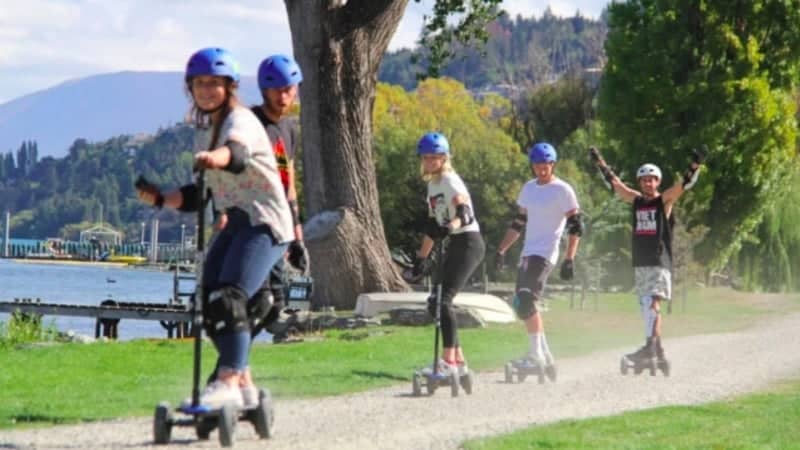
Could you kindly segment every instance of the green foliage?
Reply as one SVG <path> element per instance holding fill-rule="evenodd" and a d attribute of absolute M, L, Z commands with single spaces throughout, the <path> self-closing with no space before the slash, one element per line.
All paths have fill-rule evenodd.
<path fill-rule="evenodd" d="M 138 239 L 139 223 L 150 216 L 150 209 L 137 200 L 134 190 L 134 181 L 137 175 L 144 174 L 150 181 L 165 187 L 177 187 L 191 180 L 191 166 L 192 130 L 184 125 L 160 131 L 156 135 L 146 138 L 119 136 L 100 143 L 90 143 L 83 139 L 75 140 L 67 156 L 61 159 L 45 158 L 29 167 L 27 175 L 20 175 L 0 181 L 0 211 L 10 210 L 12 214 L 11 235 L 15 237 L 37 238 L 54 237 L 75 238 L 76 227 L 103 221 L 126 232 L 127 237 Z M 177 212 L 165 212 L 160 215 L 160 237 L 164 240 L 179 240 L 180 224 Z M 28 160 L 32 160 L 36 144 L 28 144 L 24 153 Z M 187 223 L 194 220 L 194 216 L 181 218 Z M 15 167 L 15 173 L 22 173 Z"/>
<path fill-rule="evenodd" d="M 416 154 L 416 143 L 424 133 L 435 130 L 443 133 L 450 141 L 453 167 L 464 180 L 471 194 L 476 214 L 487 242 L 496 244 L 502 238 L 520 187 L 529 177 L 526 160 L 513 140 L 497 125 L 510 109 L 509 103 L 493 95 L 477 102 L 460 83 L 449 79 L 430 79 L 421 83 L 415 92 L 409 93 L 399 87 L 379 84 L 374 110 L 374 145 L 382 216 L 390 246 L 411 249 L 416 247 L 419 233 L 426 218 L 425 186 L 420 177 L 419 159 Z"/>
<path fill-rule="evenodd" d="M 764 214 L 777 199 L 778 187 L 786 180 L 796 155 L 796 107 L 789 92 L 798 75 L 800 34 L 794 32 L 800 23 L 800 1 L 769 0 L 740 2 L 735 9 L 720 3 L 681 0 L 635 0 L 622 3 L 612 3 L 609 8 L 609 31 L 606 47 L 608 61 L 599 96 L 599 114 L 616 145 L 606 149 L 605 157 L 621 171 L 630 174 L 642 162 L 655 161 L 665 169 L 664 186 L 669 186 L 688 163 L 688 149 L 706 144 L 711 151 L 707 170 L 703 171 L 699 185 L 684 199 L 689 225 L 704 224 L 711 229 L 703 243 L 697 256 L 714 267 L 724 266 L 754 233 Z M 775 23 L 787 24 L 787 32 Z"/>
<path fill-rule="evenodd" d="M 489 36 L 483 45 L 463 45 L 455 38 L 456 30 L 445 27 L 438 35 L 431 31 L 423 31 L 420 47 L 411 50 L 405 49 L 386 54 L 381 64 L 379 78 L 383 82 L 400 85 L 409 90 L 414 89 L 418 81 L 416 74 L 424 72 L 433 77 L 440 75 L 457 79 L 471 89 L 503 84 L 519 87 L 536 85 L 553 81 L 562 75 L 601 66 L 604 59 L 603 50 L 606 28 L 604 22 L 586 18 L 578 14 L 570 18 L 555 17 L 549 9 L 539 18 L 510 17 L 504 14 L 492 20 L 485 21 L 497 13 L 488 8 L 481 21 L 486 22 L 483 29 L 486 34 L 478 38 L 478 42 Z M 426 23 L 428 27 L 446 26 L 441 20 L 431 19 Z M 441 58 L 435 68 L 432 61 Z M 491 2 L 480 0 L 486 7 Z"/>
<path fill-rule="evenodd" d="M 769 388 L 764 392 L 700 406 L 670 406 L 600 418 L 581 420 L 566 420 L 550 425 L 536 427 L 503 436 L 469 441 L 463 447 L 469 450 L 516 449 L 741 449 L 780 449 L 797 448 L 800 432 L 794 425 L 800 418 L 800 409 L 797 402 L 800 397 L 800 381 L 794 380 Z"/>
<path fill-rule="evenodd" d="M 16 312 L 9 315 L 9 320 L 6 322 L 0 322 L 0 351 L 22 344 L 56 340 L 57 332 L 53 324 L 47 325 L 42 324 L 42 318 L 40 315 L 27 313 Z"/>
<path fill-rule="evenodd" d="M 420 78 L 428 77 L 439 77 L 442 65 L 453 55 L 452 44 L 456 42 L 467 45 L 474 43 L 486 43 L 489 37 L 486 28 L 486 24 L 497 18 L 502 13 L 496 8 L 503 0 L 436 0 L 433 9 L 433 14 L 424 25 L 422 35 L 419 42 L 420 46 L 427 49 L 428 70 L 426 75 L 420 75 Z M 458 23 L 454 27 L 448 23 L 455 17 Z M 418 3 L 422 0 L 414 0 Z"/>
<path fill-rule="evenodd" d="M 800 170 L 795 166 L 786 183 L 777 188 L 779 201 L 772 202 L 764 213 L 763 219 L 751 237 L 743 243 L 741 250 L 732 264 L 736 268 L 743 287 L 753 290 L 787 291 L 800 289 L 800 229 L 797 225 L 800 221 L 800 193 L 795 187 L 800 181 Z"/>
<path fill-rule="evenodd" d="M 517 102 L 515 136 L 518 142 L 525 143 L 544 141 L 551 143 L 558 148 L 565 139 L 576 130 L 583 127 L 593 116 L 592 103 L 595 91 L 585 78 L 571 74 L 553 83 L 540 85 L 532 89 Z"/>

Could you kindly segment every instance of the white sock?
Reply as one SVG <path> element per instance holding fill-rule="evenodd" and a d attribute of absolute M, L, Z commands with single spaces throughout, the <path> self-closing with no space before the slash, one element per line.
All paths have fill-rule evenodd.
<path fill-rule="evenodd" d="M 541 338 L 543 354 L 547 359 L 552 360 L 553 358 L 551 351 L 550 351 L 546 336 L 543 332 L 542 334 L 542 338 Z"/>
<path fill-rule="evenodd" d="M 658 313 L 651 307 L 653 300 L 651 296 L 645 296 L 640 299 L 641 314 L 643 319 L 644 325 L 645 337 L 649 338 L 653 335 L 654 327 L 656 321 L 658 317 Z"/>
<path fill-rule="evenodd" d="M 530 353 L 534 354 L 538 356 L 543 357 L 543 348 L 542 344 L 543 338 L 543 333 L 531 333 L 529 335 L 530 349 Z"/>

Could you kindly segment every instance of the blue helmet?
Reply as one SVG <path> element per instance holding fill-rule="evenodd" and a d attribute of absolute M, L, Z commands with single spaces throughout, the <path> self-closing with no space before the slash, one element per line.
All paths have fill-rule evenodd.
<path fill-rule="evenodd" d="M 417 155 L 434 154 L 440 154 L 445 155 L 449 154 L 449 144 L 444 135 L 436 132 L 431 132 L 426 134 L 419 140 L 417 148 Z"/>
<path fill-rule="evenodd" d="M 269 88 L 282 88 L 298 84 L 303 81 L 302 71 L 296 61 L 290 57 L 281 54 L 277 54 L 269 57 L 262 61 L 258 70 L 258 85 L 261 90 Z"/>
<path fill-rule="evenodd" d="M 557 154 L 555 148 L 550 144 L 543 141 L 532 146 L 529 150 L 529 159 L 530 163 L 555 163 L 557 160 Z"/>
<path fill-rule="evenodd" d="M 234 82 L 240 81 L 240 75 L 238 62 L 234 58 L 232 54 L 225 49 L 212 47 L 199 50 L 190 57 L 186 67 L 185 77 L 187 80 L 191 77 L 205 75 L 230 77 Z"/>

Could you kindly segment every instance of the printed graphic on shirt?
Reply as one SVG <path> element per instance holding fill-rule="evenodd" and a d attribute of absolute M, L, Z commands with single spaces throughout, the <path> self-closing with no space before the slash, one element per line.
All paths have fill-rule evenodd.
<path fill-rule="evenodd" d="M 436 220 L 440 225 L 444 225 L 451 220 L 448 216 L 448 206 L 445 197 L 444 193 L 439 193 L 429 197 L 429 203 L 430 209 L 433 213 Z"/>
<path fill-rule="evenodd" d="M 657 209 L 654 205 L 651 207 L 643 207 L 636 210 L 636 222 L 634 234 L 639 235 L 655 235 L 657 232 L 657 223 L 656 219 Z"/>
<path fill-rule="evenodd" d="M 285 144 L 283 138 L 279 136 L 275 141 L 273 148 L 281 181 L 286 191 L 289 187 L 289 167 Z"/>

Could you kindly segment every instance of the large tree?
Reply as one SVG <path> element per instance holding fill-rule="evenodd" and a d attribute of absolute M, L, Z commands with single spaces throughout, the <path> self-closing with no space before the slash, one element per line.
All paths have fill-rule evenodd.
<path fill-rule="evenodd" d="M 650 161 L 663 165 L 666 183 L 673 182 L 675 173 L 687 165 L 689 148 L 707 144 L 711 151 L 707 172 L 686 203 L 689 222 L 706 224 L 712 229 L 702 247 L 700 257 L 717 265 L 724 265 L 753 233 L 778 192 L 776 187 L 787 179 L 789 166 L 796 157 L 796 108 L 790 91 L 797 80 L 800 61 L 800 0 L 736 0 L 728 2 L 714 2 L 699 0 L 631 0 L 609 5 L 609 32 L 606 44 L 608 61 L 599 96 L 599 112 L 610 137 L 620 144 L 609 151 L 622 170 L 630 174 L 639 164 Z"/>
<path fill-rule="evenodd" d="M 408 0 L 285 0 L 293 40 L 294 54 L 303 71 L 304 79 L 300 89 L 303 154 L 303 182 L 306 214 L 311 217 L 307 240 L 312 259 L 312 272 L 315 279 L 314 306 L 330 305 L 351 309 L 358 294 L 367 291 L 391 291 L 407 289 L 391 262 L 380 213 L 372 146 L 372 115 L 379 65 L 390 41 L 407 7 Z M 466 41 L 481 36 L 482 21 L 492 17 L 492 8 L 500 0 L 437 0 L 427 30 L 435 70 L 440 57 L 446 56 L 446 39 L 459 38 Z M 464 33 L 441 32 L 447 25 L 445 18 L 451 13 L 459 13 Z"/>

